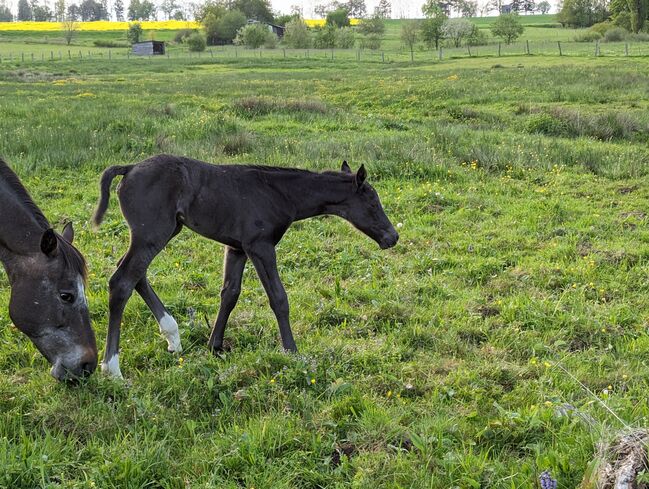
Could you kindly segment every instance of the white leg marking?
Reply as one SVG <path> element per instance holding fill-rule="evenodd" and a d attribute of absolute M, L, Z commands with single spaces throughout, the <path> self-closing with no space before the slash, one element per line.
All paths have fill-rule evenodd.
<path fill-rule="evenodd" d="M 181 352 L 182 348 L 178 325 L 174 318 L 168 314 L 165 314 L 159 321 L 160 331 L 167 341 L 168 345 L 168 351 L 173 352 Z"/>
<path fill-rule="evenodd" d="M 102 362 L 101 369 L 102 373 L 110 377 L 118 379 L 123 379 L 123 377 L 120 370 L 118 353 L 116 354 L 109 359 Z"/>

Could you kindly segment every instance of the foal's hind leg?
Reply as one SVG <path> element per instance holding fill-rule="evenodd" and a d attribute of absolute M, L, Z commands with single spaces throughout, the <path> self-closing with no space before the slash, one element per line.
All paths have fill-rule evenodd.
<path fill-rule="evenodd" d="M 222 348 L 223 340 L 225 328 L 230 314 L 237 303 L 240 293 L 242 277 L 247 258 L 244 251 L 226 246 L 224 260 L 223 283 L 221 291 L 221 302 L 217 318 L 212 331 L 208 344 L 208 348 L 213 352 L 219 352 Z"/>
<path fill-rule="evenodd" d="M 177 322 L 167 310 L 151 286 L 146 277 L 144 277 L 136 284 L 135 289 L 145 302 L 154 315 L 158 323 L 161 334 L 166 338 L 168 345 L 168 351 L 173 352 L 181 352 L 182 348 L 180 336 Z"/>
<path fill-rule="evenodd" d="M 122 377 L 119 365 L 119 341 L 121 321 L 126 304 L 136 286 L 146 275 L 146 271 L 152 260 L 165 246 L 173 234 L 176 225 L 174 221 L 171 226 L 166 226 L 162 223 L 157 223 L 159 229 L 153 230 L 144 230 L 140 228 L 136 231 L 132 231 L 131 242 L 129 249 L 111 278 L 109 284 L 109 324 L 104 357 L 102 364 L 102 371 L 110 376 L 120 378 Z"/>

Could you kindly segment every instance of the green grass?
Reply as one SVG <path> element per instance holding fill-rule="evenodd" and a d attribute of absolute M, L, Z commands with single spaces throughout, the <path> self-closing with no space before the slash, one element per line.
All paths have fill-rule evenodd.
<path fill-rule="evenodd" d="M 12 326 L 3 305 L 0 317 L 0 487 L 386 487 L 533 487 L 540 471 L 551 470 L 562 488 L 576 488 L 596 451 L 596 443 L 621 427 L 603 407 L 557 366 L 563 365 L 629 424 L 646 425 L 648 295 L 647 166 L 647 61 L 643 59 L 521 57 L 400 63 L 251 58 L 60 62 L 0 65 L 1 154 L 14 166 L 55 226 L 71 218 L 77 226 L 77 241 L 89 262 L 88 300 L 100 344 L 106 338 L 107 282 L 129 239 L 114 196 L 104 225 L 95 234 L 89 227 L 100 173 L 107 165 L 129 163 L 161 151 L 219 162 L 248 162 L 333 170 L 346 158 L 354 169 L 364 162 L 393 222 L 402 224 L 400 245 L 386 252 L 338 218 L 319 218 L 294 225 L 278 248 L 279 267 L 291 301 L 291 319 L 301 355 L 281 354 L 275 320 L 252 268 L 246 270 L 242 295 L 225 335 L 231 351 L 219 359 L 207 353 L 208 325 L 217 314 L 222 266 L 219 245 L 183 231 L 153 263 L 148 277 L 180 324 L 185 351 L 181 357 L 168 354 L 153 318 L 138 296 L 129 301 L 122 330 L 122 384 L 96 375 L 79 387 L 60 386 L 49 377 L 46 362 Z M 0 305 L 9 301 L 8 281 L 0 275 Z"/>

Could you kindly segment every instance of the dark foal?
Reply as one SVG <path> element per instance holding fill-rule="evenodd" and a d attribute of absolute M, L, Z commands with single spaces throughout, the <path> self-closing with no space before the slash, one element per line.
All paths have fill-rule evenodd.
<path fill-rule="evenodd" d="M 11 287 L 9 314 L 16 327 L 27 336 L 52 365 L 51 374 L 59 380 L 78 378 L 93 373 L 97 364 L 97 351 L 94 333 L 91 327 L 84 289 L 85 265 L 83 257 L 72 244 L 74 232 L 70 224 L 66 225 L 62 234 L 55 233 L 14 172 L 0 158 L 0 259 L 7 273 Z"/>
<path fill-rule="evenodd" d="M 323 214 L 333 214 L 345 219 L 374 240 L 384 249 L 394 246 L 398 240 L 398 234 L 384 213 L 377 193 L 365 180 L 366 174 L 363 166 L 354 175 L 345 161 L 340 172 L 315 173 L 303 170 L 243 165 L 214 165 L 195 160 L 167 155 L 158 155 L 132 166 L 116 166 L 106 169 L 101 180 L 101 197 L 93 221 L 99 225 L 107 209 L 111 181 L 118 175 L 125 175 L 117 191 L 121 208 L 130 228 L 131 238 L 129 249 L 120 261 L 109 285 L 109 327 L 102 370 L 112 376 L 121 377 L 118 361 L 120 325 L 125 305 L 133 290 L 137 291 L 154 314 L 171 351 L 181 351 L 181 346 L 177 323 L 168 312 L 147 281 L 146 272 L 152 260 L 185 225 L 201 235 L 226 245 L 220 310 L 208 343 L 212 352 L 222 349 L 225 326 L 239 296 L 244 267 L 247 259 L 251 260 L 265 289 L 278 322 L 283 346 L 286 350 L 297 351 L 289 323 L 289 303 L 277 269 L 275 247 L 291 224 L 295 221 Z"/>

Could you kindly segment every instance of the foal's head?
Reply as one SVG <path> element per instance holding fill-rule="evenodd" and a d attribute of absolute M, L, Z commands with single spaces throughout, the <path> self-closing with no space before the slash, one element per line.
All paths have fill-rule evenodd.
<path fill-rule="evenodd" d="M 57 380 L 72 380 L 88 375 L 95 370 L 97 363 L 97 350 L 94 333 L 91 327 L 84 287 L 85 273 L 85 261 L 77 249 L 71 244 L 74 234 L 72 226 L 68 223 L 60 236 L 51 229 L 47 229 L 40 238 L 40 249 L 26 256 L 17 263 L 15 271 L 11 275 L 12 288 L 9 309 L 10 317 L 17 328 L 28 336 L 37 348 L 52 365 L 51 373 Z"/>
<path fill-rule="evenodd" d="M 354 175 L 346 161 L 344 161 L 341 168 L 342 172 L 350 174 L 352 180 L 347 198 L 338 205 L 339 214 L 350 222 L 358 229 L 377 242 L 382 249 L 393 247 L 400 237 L 386 215 L 382 206 L 378 195 L 374 188 L 366 181 L 366 171 L 363 164 Z"/>

